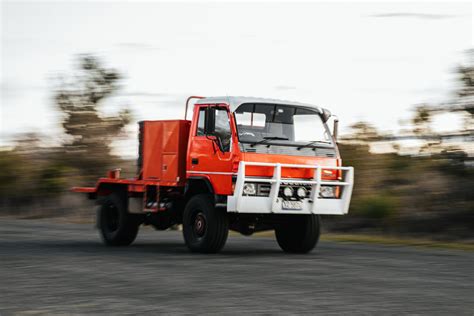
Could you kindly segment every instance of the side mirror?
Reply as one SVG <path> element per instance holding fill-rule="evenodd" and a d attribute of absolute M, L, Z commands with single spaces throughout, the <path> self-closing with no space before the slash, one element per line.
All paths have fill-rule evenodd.
<path fill-rule="evenodd" d="M 337 117 L 338 116 L 334 116 L 333 127 L 333 137 L 335 141 L 337 141 L 338 135 L 338 129 L 339 121 Z"/>
<path fill-rule="evenodd" d="M 324 123 L 326 123 L 329 119 L 332 116 L 330 111 L 326 109 L 322 109 L 321 116 Z"/>

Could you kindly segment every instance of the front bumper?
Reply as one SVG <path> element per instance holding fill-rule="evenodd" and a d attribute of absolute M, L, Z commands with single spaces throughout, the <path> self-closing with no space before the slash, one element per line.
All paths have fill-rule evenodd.
<path fill-rule="evenodd" d="M 353 167 L 338 167 L 271 163 L 251 162 L 240 161 L 238 173 L 234 191 L 234 195 L 227 197 L 227 211 L 239 213 L 256 213 L 267 214 L 271 213 L 280 214 L 314 214 L 337 215 L 343 215 L 348 213 L 353 187 L 354 172 Z M 310 197 L 301 200 L 302 204 L 301 209 L 295 210 L 289 210 L 282 207 L 283 198 L 278 196 L 280 189 L 281 183 L 294 183 L 311 185 L 311 193 Z M 247 196 L 243 195 L 243 187 L 245 182 L 263 182 L 271 184 L 271 189 L 268 197 L 256 196 Z M 303 168 L 315 170 L 313 179 L 309 180 L 281 178 L 281 167 L 286 168 Z M 245 166 L 251 166 L 274 167 L 273 178 L 264 178 L 246 177 L 245 172 Z M 322 185 L 333 185 L 342 187 L 342 192 L 339 198 L 336 199 L 320 198 L 320 189 Z M 322 181 L 322 169 L 327 170 L 342 170 L 343 176 L 343 181 Z"/>

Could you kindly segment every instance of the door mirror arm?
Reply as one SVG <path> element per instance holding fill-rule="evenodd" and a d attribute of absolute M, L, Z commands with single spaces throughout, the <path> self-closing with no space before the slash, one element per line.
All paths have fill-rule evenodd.
<path fill-rule="evenodd" d="M 219 150 L 223 153 L 224 153 L 224 150 L 222 142 L 220 138 L 221 137 L 216 136 L 214 142 L 215 140 L 215 142 L 218 146 Z"/>
<path fill-rule="evenodd" d="M 222 152 L 224 153 L 223 147 L 220 138 L 215 135 L 211 134 L 212 135 L 206 135 L 206 138 L 212 141 L 214 150 L 214 154 L 216 151 L 214 146 L 217 145 L 218 149 Z"/>

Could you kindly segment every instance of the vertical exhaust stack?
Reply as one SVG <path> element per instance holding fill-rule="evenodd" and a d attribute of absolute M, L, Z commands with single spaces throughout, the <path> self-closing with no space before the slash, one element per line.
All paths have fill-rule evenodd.
<path fill-rule="evenodd" d="M 198 96 L 192 96 L 188 97 L 188 98 L 186 102 L 185 111 L 184 120 L 187 120 L 187 115 L 189 103 L 192 99 L 203 99 L 206 97 Z"/>

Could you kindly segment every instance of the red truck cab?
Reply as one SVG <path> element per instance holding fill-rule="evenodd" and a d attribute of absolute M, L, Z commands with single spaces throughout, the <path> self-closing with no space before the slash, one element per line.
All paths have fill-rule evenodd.
<path fill-rule="evenodd" d="M 182 224 L 185 241 L 190 250 L 200 252 L 217 252 L 225 245 L 229 228 L 248 236 L 257 231 L 274 230 L 278 243 L 284 251 L 304 253 L 313 249 L 319 240 L 320 228 L 320 214 L 341 215 L 348 213 L 353 183 L 353 167 L 343 167 L 336 142 L 337 123 L 332 134 L 326 123 L 331 115 L 328 110 L 311 105 L 279 100 L 242 97 L 215 97 L 211 98 L 189 97 L 198 99 L 194 106 L 192 120 L 156 121 L 140 121 L 138 171 L 135 179 L 120 179 L 114 172 L 107 178 L 100 179 L 94 188 L 74 188 L 80 192 L 87 192 L 90 198 L 99 200 L 98 226 L 106 245 L 127 245 L 134 241 L 140 224 L 148 224 L 160 229 L 166 229 L 175 224 Z"/>

